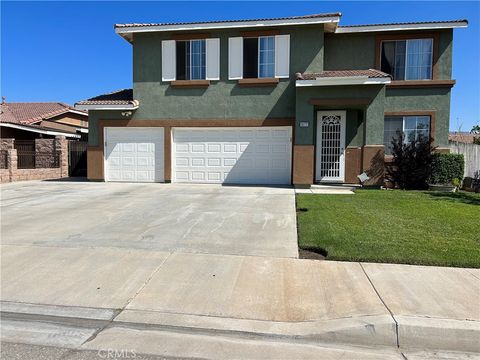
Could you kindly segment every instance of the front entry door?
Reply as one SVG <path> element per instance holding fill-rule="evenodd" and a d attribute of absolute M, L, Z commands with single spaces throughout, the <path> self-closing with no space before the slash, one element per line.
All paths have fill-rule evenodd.
<path fill-rule="evenodd" d="M 346 111 L 319 111 L 317 114 L 317 129 L 316 152 L 316 181 L 343 182 L 345 169 L 345 131 Z"/>

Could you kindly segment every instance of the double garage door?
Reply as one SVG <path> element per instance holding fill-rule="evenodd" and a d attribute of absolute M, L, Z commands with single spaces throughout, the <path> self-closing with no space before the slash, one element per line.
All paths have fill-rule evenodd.
<path fill-rule="evenodd" d="M 172 182 L 252 184 L 291 184 L 291 127 L 243 127 L 241 128 L 172 128 Z M 106 128 L 105 136 L 106 142 L 105 151 L 105 181 L 164 181 L 164 159 L 163 128 Z"/>

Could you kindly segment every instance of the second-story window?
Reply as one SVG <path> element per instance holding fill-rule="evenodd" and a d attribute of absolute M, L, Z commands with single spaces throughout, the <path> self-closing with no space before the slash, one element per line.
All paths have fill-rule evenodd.
<path fill-rule="evenodd" d="M 408 40 L 382 41 L 381 46 L 381 70 L 393 76 L 393 80 L 425 80 L 432 79 L 433 39 L 410 39 Z"/>
<path fill-rule="evenodd" d="M 202 80 L 206 79 L 206 44 L 205 40 L 190 40 L 186 41 L 176 41 L 176 80 Z"/>
<path fill-rule="evenodd" d="M 259 40 L 260 44 L 259 55 L 259 77 L 274 77 L 275 73 L 275 39 L 272 35 L 267 37 L 260 37 Z"/>
<path fill-rule="evenodd" d="M 275 76 L 275 36 L 263 36 L 256 38 L 243 38 L 243 78 L 266 78 Z"/>

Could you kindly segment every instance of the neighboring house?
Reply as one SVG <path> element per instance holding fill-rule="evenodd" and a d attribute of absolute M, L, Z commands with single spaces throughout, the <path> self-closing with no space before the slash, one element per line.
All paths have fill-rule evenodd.
<path fill-rule="evenodd" d="M 9 103 L 2 101 L 0 108 L 0 138 L 11 138 L 17 140 L 32 140 L 40 138 L 55 138 L 55 136 L 63 136 L 73 139 L 87 139 L 88 135 L 88 112 L 75 109 L 71 106 L 63 103 L 55 102 L 15 102 Z"/>
<path fill-rule="evenodd" d="M 115 24 L 115 31 L 133 46 L 133 88 L 99 96 L 76 104 L 76 109 L 89 110 L 88 178 L 92 180 L 267 184 L 311 184 L 317 182 L 358 183 L 357 176 L 365 171 L 371 179 L 366 184 L 378 185 L 383 183 L 384 163 L 392 137 L 401 129 L 409 138 L 430 134 L 438 147 L 447 151 L 451 89 L 456 81 L 451 79 L 453 29 L 467 26 L 467 20 L 345 26 L 339 26 L 340 13 L 267 19 L 155 24 Z"/>
<path fill-rule="evenodd" d="M 475 139 L 480 138 L 480 134 L 478 134 L 467 132 L 450 132 L 448 137 L 449 141 L 462 143 L 473 144 L 475 140 Z"/>

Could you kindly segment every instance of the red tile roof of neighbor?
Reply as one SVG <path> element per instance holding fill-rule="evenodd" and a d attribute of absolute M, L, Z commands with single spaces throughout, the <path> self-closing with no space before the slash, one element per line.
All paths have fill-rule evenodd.
<path fill-rule="evenodd" d="M 75 105 L 130 105 L 128 104 L 138 105 L 138 101 L 133 99 L 133 89 L 120 89 L 122 90 L 117 90 L 110 93 L 104 94 L 85 100 L 77 102 Z"/>
<path fill-rule="evenodd" d="M 464 143 L 468 143 L 472 144 L 476 138 L 480 138 L 480 134 L 456 132 L 454 133 L 450 133 L 448 136 L 448 140 L 450 141 Z"/>
<path fill-rule="evenodd" d="M 296 73 L 296 80 L 314 80 L 318 78 L 345 77 L 357 77 L 380 78 L 384 78 L 391 77 L 390 75 L 378 70 L 372 69 L 365 70 L 337 70 L 325 71 L 313 73 Z"/>
<path fill-rule="evenodd" d="M 187 25 L 204 24 L 227 23 L 257 21 L 282 20 L 308 19 L 313 18 L 337 17 L 341 16 L 341 13 L 338 12 L 334 13 L 323 13 L 307 15 L 299 16 L 282 17 L 272 18 L 248 19 L 222 20 L 210 21 L 188 22 L 159 23 L 137 23 L 115 24 L 114 27 L 117 28 L 140 27 L 155 26 L 178 25 Z"/>
<path fill-rule="evenodd" d="M 6 122 L 26 125 L 30 125 L 41 121 L 73 110 L 73 111 L 80 112 L 69 105 L 64 103 L 58 102 L 17 102 L 13 103 L 2 103 L 0 107 L 0 122 Z M 87 117 L 87 112 L 79 111 L 85 114 Z"/>

